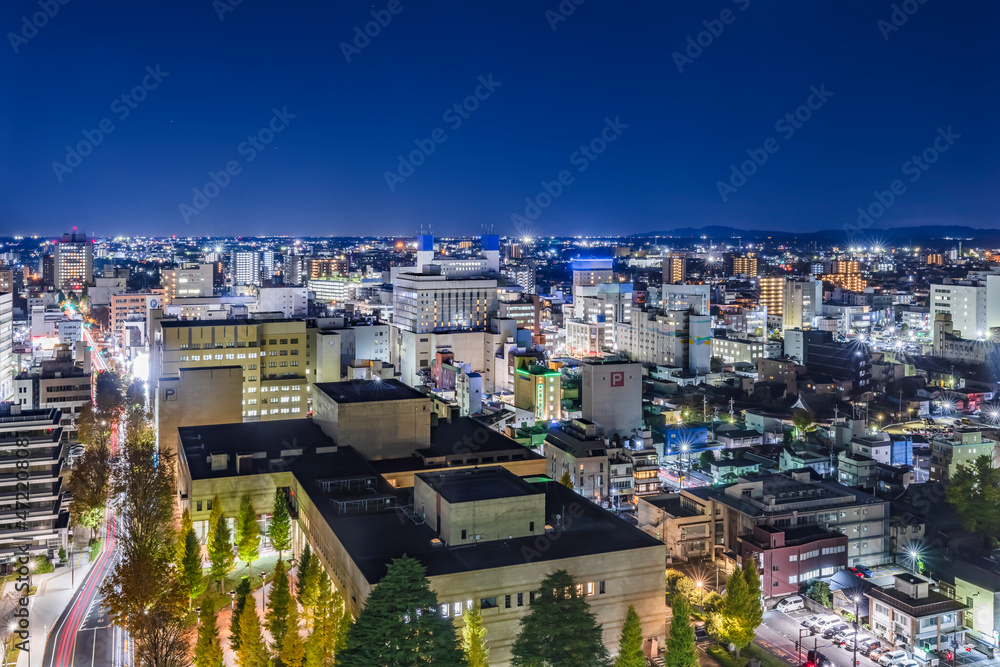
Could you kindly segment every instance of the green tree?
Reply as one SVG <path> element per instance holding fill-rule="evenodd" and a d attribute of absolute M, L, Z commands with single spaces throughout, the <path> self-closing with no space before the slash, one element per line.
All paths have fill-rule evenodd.
<path fill-rule="evenodd" d="M 259 558 L 260 530 L 257 520 L 257 515 L 253 505 L 252 499 L 249 493 L 244 493 L 241 498 L 236 528 L 237 552 L 240 560 L 246 562 L 252 573 L 252 563 Z"/>
<path fill-rule="evenodd" d="M 565 471 L 559 479 L 558 482 L 571 490 L 575 488 L 574 485 L 572 476 L 569 471 Z"/>
<path fill-rule="evenodd" d="M 283 640 L 281 649 L 278 656 L 281 663 L 286 667 L 302 667 L 305 659 L 305 647 L 300 632 L 298 606 L 294 601 L 290 601 L 287 620 L 287 632 Z"/>
<path fill-rule="evenodd" d="M 219 520 L 223 515 L 222 507 L 217 494 L 212 501 L 212 507 L 208 519 L 207 524 L 206 545 L 210 545 L 213 541 L 216 526 L 218 525 Z"/>
<path fill-rule="evenodd" d="M 721 610 L 724 599 L 722 595 L 715 591 L 710 591 L 703 597 L 702 606 L 703 610 L 708 614 L 719 612 Z"/>
<path fill-rule="evenodd" d="M 308 627 L 314 623 L 314 617 L 320 593 L 320 584 L 321 570 L 318 556 L 312 555 L 307 564 L 299 566 L 306 571 L 300 574 L 299 582 L 301 587 L 299 591 L 299 601 L 303 608 L 303 613 Z"/>
<path fill-rule="evenodd" d="M 201 546 L 198 541 L 195 531 L 193 527 L 188 529 L 184 537 L 184 552 L 181 567 L 181 583 L 189 598 L 195 598 L 201 595 L 205 589 L 205 584 L 202 566 Z"/>
<path fill-rule="evenodd" d="M 291 526 L 289 510 L 284 490 L 276 489 L 270 524 L 268 528 L 268 535 L 273 548 L 279 551 L 279 559 L 281 559 L 284 551 L 289 550 L 291 545 Z"/>
<path fill-rule="evenodd" d="M 746 557 L 743 562 L 742 570 L 747 589 L 747 604 L 744 611 L 745 615 L 744 620 L 748 627 L 752 629 L 755 635 L 756 629 L 762 624 L 763 611 L 762 588 L 761 580 L 757 567 L 757 560 L 753 557 Z"/>
<path fill-rule="evenodd" d="M 393 560 L 383 578 L 372 590 L 356 623 L 351 627 L 346 646 L 337 657 L 338 667 L 399 667 L 432 664 L 436 667 L 462 667 L 464 661 L 456 633 L 450 621 L 439 614 L 437 596 L 430 588 L 423 565 L 414 559 L 406 556 Z"/>
<path fill-rule="evenodd" d="M 273 583 L 269 596 L 267 613 L 264 617 L 273 642 L 272 647 L 276 653 L 281 654 L 284 639 L 289 629 L 289 608 L 294 606 L 290 590 L 290 584 L 283 561 L 279 560 L 275 568 Z"/>
<path fill-rule="evenodd" d="M 602 667 L 607 664 L 607 652 L 602 643 L 602 630 L 584 597 L 578 592 L 576 583 L 566 570 L 557 570 L 543 579 L 528 614 L 521 619 L 519 632 L 512 650 L 512 667 Z"/>
<path fill-rule="evenodd" d="M 89 529 L 92 537 L 94 529 L 103 521 L 105 508 L 108 501 L 112 472 L 110 450 L 107 444 L 96 443 L 85 447 L 84 451 L 73 467 L 66 485 L 72 496 L 70 512 L 75 522 Z"/>
<path fill-rule="evenodd" d="M 478 605 L 465 614 L 465 624 L 462 630 L 462 646 L 466 662 L 468 667 L 489 667 L 489 651 L 486 640 L 487 631 L 482 620 L 481 610 Z"/>
<path fill-rule="evenodd" d="M 194 667 L 223 667 L 224 663 L 217 622 L 217 612 L 211 604 L 204 604 L 200 610 L 198 633 L 194 651 Z"/>
<path fill-rule="evenodd" d="M 702 470 L 708 470 L 711 464 L 715 463 L 715 458 L 711 451 L 707 450 L 702 452 L 699 458 L 699 464 Z"/>
<path fill-rule="evenodd" d="M 236 651 L 239 667 L 271 667 L 270 657 L 261 631 L 260 622 L 255 606 L 251 605 L 243 610 L 239 620 L 239 646 Z"/>
<path fill-rule="evenodd" d="M 823 606 L 827 608 L 832 608 L 832 599 L 830 586 L 828 582 L 822 581 L 814 581 L 807 590 L 807 594 L 818 602 Z"/>
<path fill-rule="evenodd" d="M 666 642 L 666 653 L 665 666 L 670 667 L 697 667 L 698 663 L 697 648 L 695 642 L 695 633 L 690 621 L 691 608 L 686 600 L 680 596 L 675 596 L 672 606 L 672 616 L 668 636 Z"/>
<path fill-rule="evenodd" d="M 224 516 L 220 515 L 212 535 L 212 539 L 207 546 L 209 559 L 211 564 L 211 576 L 221 584 L 225 577 L 233 568 L 235 564 L 235 558 L 227 520 Z"/>
<path fill-rule="evenodd" d="M 177 542 L 176 562 L 179 568 L 183 568 L 183 564 L 184 558 L 187 552 L 186 538 L 187 532 L 193 528 L 193 523 L 188 509 L 184 509 L 181 519 L 181 525 L 178 534 L 179 538 Z"/>
<path fill-rule="evenodd" d="M 815 429 L 815 423 L 813 415 L 807 411 L 802 409 L 795 409 L 792 414 L 792 420 L 799 437 L 804 437 L 806 433 Z"/>
<path fill-rule="evenodd" d="M 251 585 L 248 577 L 243 577 L 235 590 L 235 595 L 230 627 L 231 646 L 233 650 L 238 650 L 242 641 L 241 626 L 241 617 L 246 607 L 247 600 L 251 592 Z M 251 608 L 255 610 L 255 604 L 250 596 L 251 604 Z"/>
<path fill-rule="evenodd" d="M 301 605 L 306 606 L 303 600 L 303 592 L 311 587 L 311 582 L 309 581 L 310 573 L 310 565 L 313 558 L 311 551 L 310 545 L 306 543 L 298 565 L 298 574 L 296 582 L 296 597 Z"/>
<path fill-rule="evenodd" d="M 728 578 L 726 584 L 726 593 L 721 612 L 710 617 L 709 630 L 722 644 L 734 644 L 737 654 L 754 639 L 759 622 L 754 623 L 754 619 L 760 619 L 759 596 L 752 595 L 746 578 L 742 569 L 737 569 Z"/>
<path fill-rule="evenodd" d="M 646 662 L 643 650 L 643 637 L 641 620 L 634 608 L 630 604 L 625 617 L 620 636 L 618 654 L 614 661 L 614 667 L 645 667 Z"/>
<path fill-rule="evenodd" d="M 311 658 L 313 662 L 324 665 L 333 664 L 336 653 L 340 650 L 339 641 L 339 628 L 341 617 L 344 613 L 344 607 L 343 600 L 340 594 L 332 589 L 330 581 L 325 571 L 321 571 L 318 576 L 317 587 L 318 592 L 316 606 L 313 613 L 314 625 L 310 638 L 315 641 L 307 652 L 307 658 Z"/>
<path fill-rule="evenodd" d="M 962 520 L 965 529 L 987 538 L 1000 536 L 1000 469 L 994 468 L 991 454 L 977 457 L 967 464 L 960 464 L 951 479 L 947 488 L 947 499 L 955 508 Z"/>

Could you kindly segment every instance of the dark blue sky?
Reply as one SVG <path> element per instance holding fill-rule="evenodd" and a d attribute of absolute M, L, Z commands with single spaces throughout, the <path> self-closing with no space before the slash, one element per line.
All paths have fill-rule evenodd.
<path fill-rule="evenodd" d="M 713 224 L 794 230 L 843 227 L 898 178 L 906 187 L 877 225 L 948 224 L 994 227 L 998 200 L 998 3 L 909 0 L 917 11 L 885 40 L 877 22 L 891 19 L 893 2 L 854 0 L 797 3 L 753 0 L 688 2 L 587 0 L 553 30 L 544 10 L 558 11 L 559 0 L 487 2 L 398 1 L 402 9 L 348 64 L 339 45 L 390 3 L 384 0 L 323 2 L 244 0 L 220 21 L 212 0 L 66 2 L 35 34 L 21 19 L 41 11 L 37 0 L 7 0 L 0 16 L 0 234 L 56 234 L 73 225 L 98 234 L 408 234 L 429 223 L 437 233 L 475 233 L 486 223 L 502 234 L 523 230 L 510 219 L 565 169 L 563 192 L 527 226 L 538 234 L 629 233 Z M 718 183 L 770 137 L 780 148 L 724 202 Z M 414 172 L 390 189 L 385 175 L 439 127 L 446 137 Z M 725 11 L 730 22 L 680 74 L 672 56 Z M 939 127 L 959 135 L 915 183 L 904 172 L 904 162 L 933 145 Z M 809 100 L 811 85 L 834 93 L 789 137 L 774 123 Z M 499 84 L 457 128 L 442 113 L 473 93 L 489 74 Z M 106 120 L 115 129 L 73 168 L 65 151 Z M 295 115 L 261 152 L 241 143 L 271 123 L 274 108 Z M 614 141 L 594 160 L 573 152 L 600 136 L 608 118 L 629 126 L 604 133 Z M 229 163 L 235 173 L 214 199 L 201 201 L 193 194 Z M 115 100 L 143 83 L 153 89 L 132 109 Z M 168 75 L 158 82 L 146 73 L 157 66 Z"/>

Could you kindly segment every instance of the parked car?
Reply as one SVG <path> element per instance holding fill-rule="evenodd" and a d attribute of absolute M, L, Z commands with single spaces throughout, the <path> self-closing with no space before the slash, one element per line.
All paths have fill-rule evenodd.
<path fill-rule="evenodd" d="M 834 667 L 832 662 L 824 653 L 814 650 L 809 650 L 807 658 L 807 664 L 803 667 Z"/>
<path fill-rule="evenodd" d="M 919 667 L 919 663 L 912 659 L 907 659 L 894 663 L 893 662 L 893 667 Z"/>
<path fill-rule="evenodd" d="M 879 639 L 871 637 L 859 643 L 859 652 L 861 652 L 865 655 L 870 655 L 874 651 L 882 647 Z"/>
<path fill-rule="evenodd" d="M 846 622 L 837 622 L 826 627 L 822 632 L 822 636 L 825 638 L 832 638 L 836 635 L 844 631 L 850 627 Z"/>
<path fill-rule="evenodd" d="M 859 565 L 855 568 L 862 573 L 864 577 L 869 578 L 874 577 L 874 571 L 869 568 L 868 566 Z"/>
<path fill-rule="evenodd" d="M 785 613 L 800 610 L 804 608 L 804 599 L 800 596 L 791 596 L 783 599 L 778 602 L 775 607 L 775 610 Z"/>
<path fill-rule="evenodd" d="M 851 649 L 856 648 L 861 652 L 865 643 L 873 638 L 862 633 L 858 633 L 845 638 L 844 648 Z"/>
<path fill-rule="evenodd" d="M 863 578 L 865 577 L 864 573 L 857 567 L 847 567 L 846 570 L 850 573 L 858 577 Z"/>
<path fill-rule="evenodd" d="M 889 651 L 879 656 L 877 663 L 883 667 L 887 667 L 891 664 L 907 658 L 907 654 L 905 650 L 898 649 Z"/>
<path fill-rule="evenodd" d="M 840 617 L 836 615 L 825 615 L 812 623 L 809 627 L 814 632 L 821 632 L 831 625 L 841 621 Z"/>
<path fill-rule="evenodd" d="M 873 649 L 869 652 L 868 656 L 872 661 L 877 663 L 879 658 L 884 654 L 892 650 L 891 647 L 884 647 L 880 646 Z"/>
<path fill-rule="evenodd" d="M 821 619 L 826 615 L 822 614 L 815 614 L 808 616 L 801 620 L 800 625 L 803 627 L 810 627 L 814 623 Z"/>

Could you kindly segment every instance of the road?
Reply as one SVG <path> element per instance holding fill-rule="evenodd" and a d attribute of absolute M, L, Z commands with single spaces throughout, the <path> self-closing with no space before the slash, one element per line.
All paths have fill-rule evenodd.
<path fill-rule="evenodd" d="M 99 590 L 105 579 L 111 572 L 118 559 L 118 525 L 110 502 L 107 511 L 106 536 L 101 553 L 46 639 L 43 667 L 126 667 L 131 664 L 128 649 L 128 637 L 124 630 L 111 624 L 101 606 L 102 598 Z M 111 444 L 112 456 L 118 452 L 118 429 L 114 430 Z"/>
<path fill-rule="evenodd" d="M 93 338 L 88 328 L 86 327 L 82 327 L 83 334 L 85 337 L 90 347 L 92 352 L 91 356 L 93 363 L 97 365 L 99 370 L 104 371 L 109 371 L 109 365 L 101 353 L 101 349 Z"/>

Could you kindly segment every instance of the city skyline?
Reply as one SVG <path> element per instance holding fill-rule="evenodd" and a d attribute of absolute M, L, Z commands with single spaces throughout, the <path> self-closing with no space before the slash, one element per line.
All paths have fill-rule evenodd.
<path fill-rule="evenodd" d="M 37 21 L 38 2 L 12 2 L 0 16 L 10 50 L 1 82 L 18 100 L 1 107 L 0 234 L 58 233 L 75 226 L 97 236 L 124 234 L 254 236 L 281 228 L 294 235 L 412 235 L 423 226 L 445 236 L 487 226 L 502 235 L 627 234 L 711 225 L 780 231 L 842 229 L 859 221 L 858 209 L 875 211 L 869 230 L 928 225 L 994 226 L 997 134 L 989 119 L 996 95 L 985 86 L 997 73 L 989 28 L 997 8 L 982 1 L 955 7 L 917 2 L 774 9 L 746 0 L 676 10 L 644 2 L 629 12 L 592 3 L 449 8 L 400 0 L 317 9 L 307 2 L 269 8 L 243 3 L 182 2 L 163 8 L 93 9 L 67 2 Z"/>

